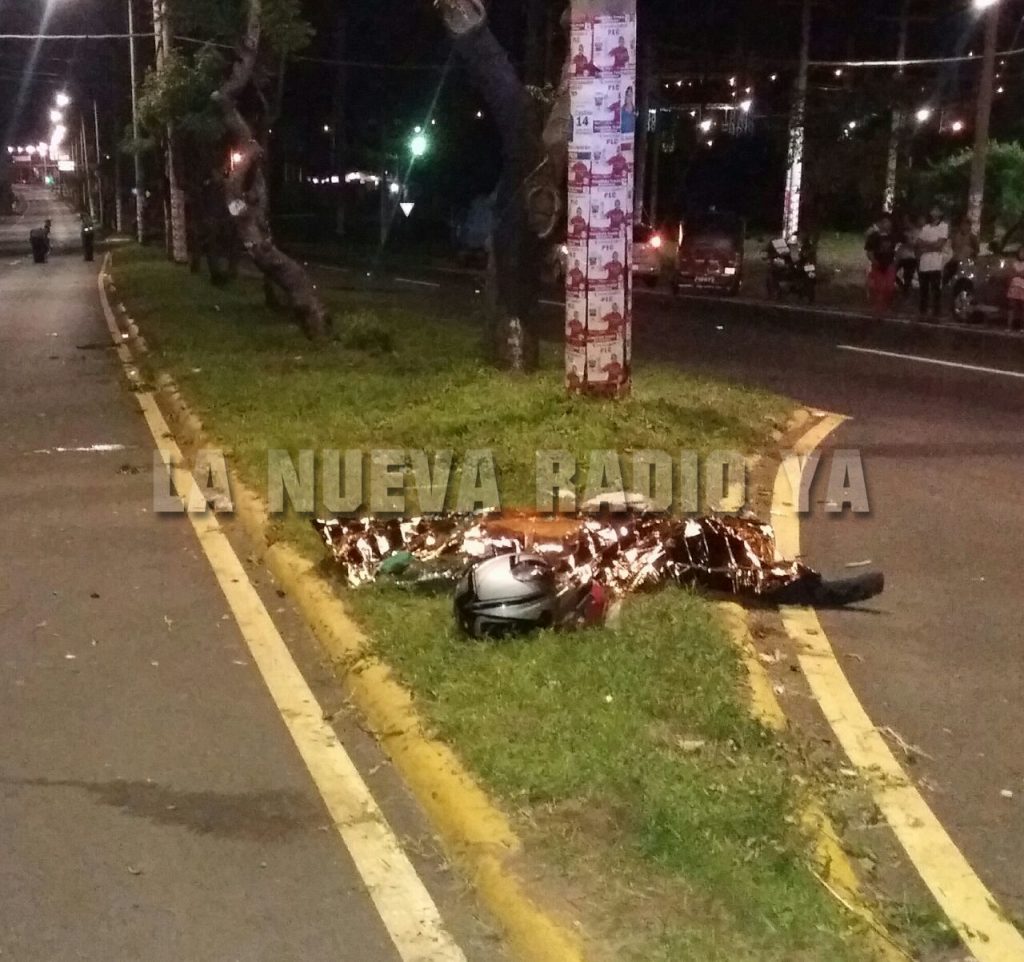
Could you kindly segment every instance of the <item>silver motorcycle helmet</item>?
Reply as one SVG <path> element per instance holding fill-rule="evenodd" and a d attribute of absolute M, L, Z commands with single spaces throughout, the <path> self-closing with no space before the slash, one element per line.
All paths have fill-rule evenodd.
<path fill-rule="evenodd" d="M 604 590 L 597 582 L 560 586 L 550 563 L 538 555 L 517 553 L 500 555 L 476 562 L 463 576 L 456 589 L 454 603 L 455 617 L 462 630 L 474 638 L 500 638 L 546 628 L 580 627 L 601 623 L 608 605 Z"/>

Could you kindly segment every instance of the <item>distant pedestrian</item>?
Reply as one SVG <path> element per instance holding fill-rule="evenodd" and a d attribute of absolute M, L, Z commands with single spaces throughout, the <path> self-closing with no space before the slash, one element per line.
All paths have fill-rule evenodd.
<path fill-rule="evenodd" d="M 911 292 L 918 267 L 918 258 L 917 245 L 922 221 L 918 218 L 905 215 L 901 218 L 900 226 L 897 231 L 896 267 L 897 275 L 897 284 L 904 297 L 908 296 Z"/>
<path fill-rule="evenodd" d="M 930 212 L 929 221 L 921 228 L 918 239 L 920 296 L 920 313 L 923 318 L 930 313 L 933 319 L 938 320 L 941 308 L 943 272 L 948 256 L 950 229 L 941 209 L 936 205 Z"/>
<path fill-rule="evenodd" d="M 893 230 L 892 219 L 885 214 L 868 232 L 865 243 L 865 250 L 869 259 L 867 286 L 869 301 L 873 310 L 883 312 L 891 307 L 896 284 L 896 270 L 895 259 L 897 242 Z"/>
<path fill-rule="evenodd" d="M 973 233 L 968 219 L 964 218 L 958 222 L 950 237 L 951 256 L 944 269 L 944 282 L 947 286 L 953 279 L 962 266 L 967 264 L 978 256 L 980 248 L 979 240 Z"/>
<path fill-rule="evenodd" d="M 1007 294 L 1008 306 L 1008 330 L 1021 330 L 1024 325 L 1024 244 L 1018 250 L 1008 269 L 1009 274 Z"/>

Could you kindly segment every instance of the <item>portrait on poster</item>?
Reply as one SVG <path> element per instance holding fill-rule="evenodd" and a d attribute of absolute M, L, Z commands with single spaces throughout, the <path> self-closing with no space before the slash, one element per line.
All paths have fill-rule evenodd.
<path fill-rule="evenodd" d="M 622 379 L 625 371 L 623 360 L 623 342 L 620 337 L 612 336 L 593 337 L 588 343 L 587 354 L 587 380 L 592 383 L 618 384 Z"/>
<path fill-rule="evenodd" d="M 595 184 L 619 184 L 625 187 L 631 179 L 634 167 L 634 146 L 632 140 L 624 140 L 620 134 L 605 135 L 597 140 L 591 152 L 591 167 L 590 172 L 591 182 Z"/>
<path fill-rule="evenodd" d="M 607 290 L 593 293 L 589 301 L 588 324 L 588 333 L 592 335 L 622 335 L 626 325 L 626 314 L 624 292 L 620 290 Z"/>
<path fill-rule="evenodd" d="M 586 18 L 572 21 L 570 35 L 570 76 L 576 78 L 585 78 L 593 76 L 596 70 L 593 60 L 593 45 L 594 29 L 592 21 Z"/>
<path fill-rule="evenodd" d="M 588 331 L 587 308 L 587 300 L 585 296 L 568 296 L 566 306 L 566 338 L 570 343 L 585 344 Z"/>
<path fill-rule="evenodd" d="M 631 71 L 636 62 L 636 21 L 634 17 L 620 16 L 604 16 L 596 19 L 592 28 L 592 63 L 603 75 Z"/>
<path fill-rule="evenodd" d="M 628 189 L 616 186 L 594 189 L 591 194 L 591 210 L 589 224 L 590 236 L 601 238 L 620 238 L 619 250 L 624 257 L 626 252 L 625 237 L 626 233 L 625 228 L 631 219 L 630 193 Z"/>
<path fill-rule="evenodd" d="M 566 291 L 569 297 L 575 294 L 585 294 L 587 283 L 588 246 L 586 239 L 579 239 L 569 238 L 567 242 L 567 249 L 565 273 Z"/>
<path fill-rule="evenodd" d="M 620 290 L 625 291 L 624 241 L 618 238 L 604 238 L 591 242 L 590 249 L 588 285 L 590 290 L 599 291 Z"/>
<path fill-rule="evenodd" d="M 569 184 L 570 190 L 583 190 L 591 184 L 592 150 L 590 144 L 573 145 L 569 152 Z"/>
<path fill-rule="evenodd" d="M 569 389 L 578 389 L 585 383 L 587 375 L 587 350 L 585 346 L 569 343 L 566 348 L 566 381 Z"/>

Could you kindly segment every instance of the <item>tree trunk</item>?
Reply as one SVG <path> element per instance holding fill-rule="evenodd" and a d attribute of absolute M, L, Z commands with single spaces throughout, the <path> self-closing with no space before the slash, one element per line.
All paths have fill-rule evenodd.
<path fill-rule="evenodd" d="M 262 274 L 286 292 L 297 321 L 311 340 L 324 339 L 331 332 L 331 319 L 313 283 L 304 268 L 278 249 L 272 238 L 268 216 L 268 194 L 264 169 L 264 150 L 254 134 L 253 128 L 240 111 L 237 101 L 252 82 L 261 33 L 262 0 L 247 0 L 247 27 L 229 77 L 213 95 L 232 140 L 232 148 L 239 156 L 225 182 L 227 209 L 233 219 L 242 246 Z"/>
<path fill-rule="evenodd" d="M 491 318 L 490 342 L 495 362 L 503 369 L 519 372 L 533 370 L 539 365 L 539 296 L 538 281 L 542 268 L 542 249 L 538 237 L 528 229 L 529 178 L 543 158 L 538 141 L 530 135 L 528 94 L 507 55 L 488 27 L 481 0 L 446 0 L 441 5 L 455 47 L 490 110 L 501 136 L 502 168 L 496 193 L 492 249 L 496 310 Z"/>

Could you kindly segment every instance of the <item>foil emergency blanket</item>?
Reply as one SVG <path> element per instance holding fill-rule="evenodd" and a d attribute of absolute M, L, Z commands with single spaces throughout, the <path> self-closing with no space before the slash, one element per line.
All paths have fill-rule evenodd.
<path fill-rule="evenodd" d="M 454 581 L 467 563 L 499 554 L 526 552 L 546 558 L 560 579 L 580 585 L 596 579 L 617 595 L 668 584 L 691 586 L 758 599 L 799 603 L 821 583 L 820 575 L 800 562 L 776 560 L 773 528 L 755 519 L 733 517 L 669 518 L 662 516 L 635 514 L 557 521 L 487 513 L 400 519 L 338 519 L 313 521 L 348 584 L 354 588 L 374 581 L 382 570 L 392 570 L 387 561 L 401 555 L 436 565 L 437 576 Z"/>

